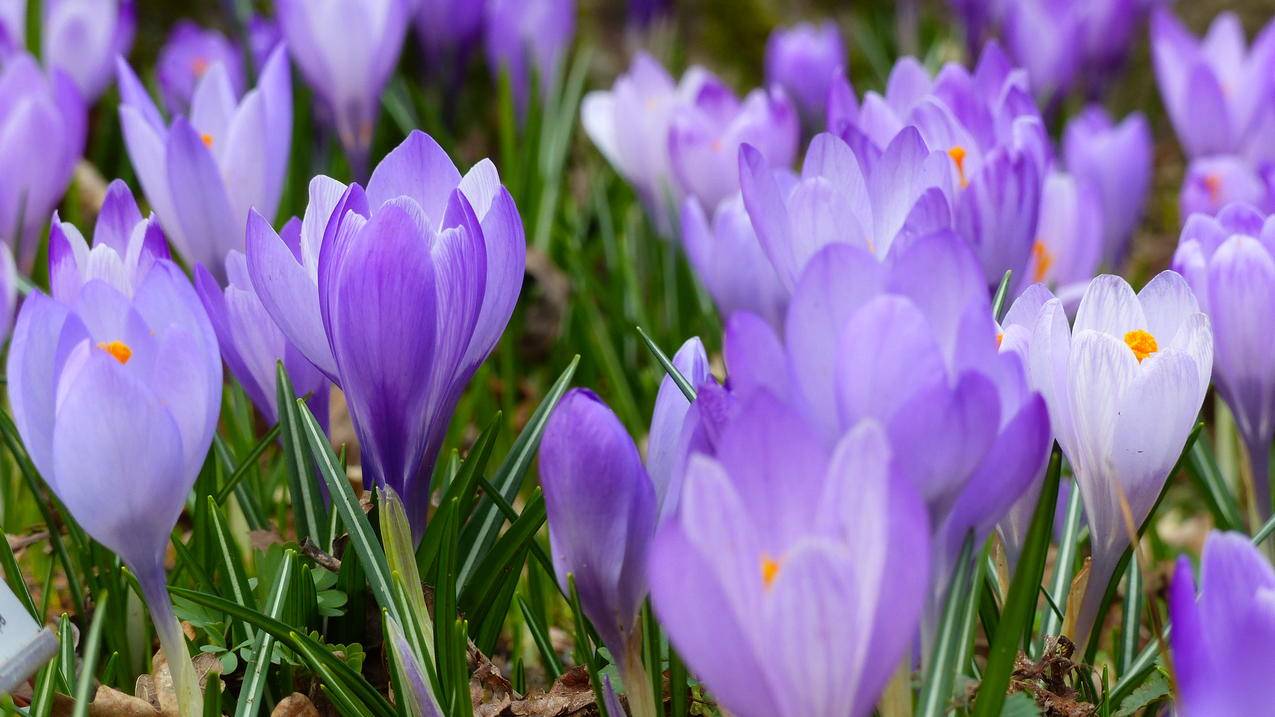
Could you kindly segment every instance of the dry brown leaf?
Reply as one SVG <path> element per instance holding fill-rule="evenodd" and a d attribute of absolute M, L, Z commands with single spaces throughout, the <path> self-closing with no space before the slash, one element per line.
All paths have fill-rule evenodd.
<path fill-rule="evenodd" d="M 319 717 L 320 713 L 310 699 L 303 694 L 294 692 L 279 702 L 271 713 L 271 717 Z"/>
<path fill-rule="evenodd" d="M 518 717 L 561 717 L 578 714 L 595 703 L 594 693 L 590 684 L 587 669 L 582 666 L 576 666 L 571 668 L 555 681 L 548 693 L 533 695 L 510 704 L 508 714 Z"/>

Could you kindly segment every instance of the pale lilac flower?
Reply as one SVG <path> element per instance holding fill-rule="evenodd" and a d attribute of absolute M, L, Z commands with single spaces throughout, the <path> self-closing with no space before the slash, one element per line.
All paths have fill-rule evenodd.
<path fill-rule="evenodd" d="M 543 97 L 549 97 L 560 74 L 570 45 L 575 35 L 576 0 L 488 0 L 485 15 L 485 48 L 489 69 L 497 75 L 503 72 L 508 74 L 515 103 L 521 115 L 525 115 L 534 75 Z"/>
<path fill-rule="evenodd" d="M 1151 133 L 1145 117 L 1140 113 L 1132 113 L 1117 125 L 1100 105 L 1092 105 L 1068 122 L 1065 128 L 1062 149 L 1066 169 L 1073 175 L 1092 184 L 1098 192 L 1102 207 L 1103 249 L 1102 262 L 1110 268 L 1117 268 L 1127 254 L 1131 238 L 1140 219 L 1148 196 L 1153 166 Z"/>
<path fill-rule="evenodd" d="M 42 12 L 40 34 L 41 54 L 46 68 L 63 72 L 73 81 L 83 98 L 90 104 L 98 98 L 111 82 L 116 57 L 126 55 L 131 47 L 136 27 L 136 8 L 133 0 L 44 0 L 39 6 Z M 17 52 L 26 47 L 27 0 L 8 0 L 0 10 L 0 31 L 3 35 L 4 53 Z"/>
<path fill-rule="evenodd" d="M 776 28 L 767 42 L 765 60 L 766 78 L 767 84 L 782 86 L 793 99 L 808 122 L 812 124 L 824 117 L 830 91 L 835 75 L 845 64 L 848 54 L 835 21 L 826 21 L 820 24 L 799 23 L 789 28 Z"/>
<path fill-rule="evenodd" d="M 1271 166 L 1257 167 L 1244 158 L 1231 155 L 1205 157 L 1191 161 L 1188 166 L 1179 197 L 1180 216 L 1185 218 L 1197 213 L 1212 215 L 1218 213 L 1223 207 L 1236 203 L 1250 204 L 1267 212 L 1275 210 L 1275 176 Z"/>
<path fill-rule="evenodd" d="M 749 311 L 760 316 L 776 327 L 781 325 L 789 292 L 778 276 L 755 232 L 741 196 L 737 195 L 722 203 L 713 215 L 711 223 L 697 200 L 689 198 L 682 209 L 682 243 L 688 259 L 698 278 L 712 297 L 721 316 L 727 317 L 736 311 Z"/>
<path fill-rule="evenodd" d="M 244 94 L 245 78 L 241 49 L 216 30 L 202 28 L 190 20 L 181 20 L 173 27 L 156 61 L 155 73 L 161 96 L 169 114 L 189 114 L 191 101 L 199 82 L 212 66 L 221 64 L 224 68 L 235 96 Z"/>

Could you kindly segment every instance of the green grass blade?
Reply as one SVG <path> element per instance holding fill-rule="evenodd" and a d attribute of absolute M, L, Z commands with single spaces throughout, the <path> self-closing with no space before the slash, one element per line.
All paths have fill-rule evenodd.
<path fill-rule="evenodd" d="M 489 607 L 487 599 L 495 596 L 497 586 L 508 572 L 521 572 L 522 563 L 515 560 L 520 553 L 525 556 L 527 547 L 546 520 L 546 509 L 544 499 L 538 487 L 520 516 L 500 538 L 474 571 L 471 580 L 462 588 L 459 597 L 459 604 L 474 622 L 479 622 Z"/>
<path fill-rule="evenodd" d="M 1233 495 L 1225 481 L 1207 441 L 1196 441 L 1188 453 L 1186 469 L 1193 481 L 1200 489 L 1209 510 L 1213 517 L 1216 528 L 1221 531 L 1242 530 L 1244 526 L 1242 515 Z"/>
<path fill-rule="evenodd" d="M 323 545 L 327 543 L 325 532 L 328 524 L 324 502 L 314 476 L 313 467 L 318 456 L 307 449 L 301 413 L 311 413 L 303 400 L 294 400 L 295 391 L 281 360 L 276 367 L 279 422 L 284 448 L 284 464 L 289 485 L 298 541 L 309 537 L 315 545 Z"/>
<path fill-rule="evenodd" d="M 1140 566 L 1134 560 L 1127 573 L 1120 636 L 1117 652 L 1116 671 L 1117 675 L 1123 675 L 1128 667 L 1136 658 L 1138 653 L 1144 589 Z"/>
<path fill-rule="evenodd" d="M 270 654 L 274 648 L 275 638 L 265 631 L 260 631 L 254 643 L 253 652 L 255 659 L 247 673 L 241 687 L 237 707 L 235 713 L 235 717 L 253 717 L 259 713 L 267 675 L 271 664 Z M 266 615 L 278 621 L 282 615 L 286 597 L 291 587 L 297 564 L 296 554 L 292 551 L 288 550 L 270 591 L 266 607 Z"/>
<path fill-rule="evenodd" d="M 20 570 L 15 556 L 5 536 L 0 535 L 0 568 L 3 572 L 7 583 L 23 605 L 31 615 L 39 623 L 43 623 L 43 615 L 39 614 Z"/>
<path fill-rule="evenodd" d="M 83 660 L 74 694 L 75 702 L 72 717 L 87 717 L 89 711 L 96 667 L 101 648 L 103 627 L 105 623 L 109 594 L 104 592 L 98 595 L 92 620 L 86 637 L 83 642 Z"/>
<path fill-rule="evenodd" d="M 1083 505 L 1077 484 L 1072 481 L 1069 495 L 1069 502 L 1058 547 L 1051 584 L 1047 592 L 1053 608 L 1044 615 L 1041 631 L 1042 639 L 1035 644 L 1036 657 L 1039 657 L 1043 650 L 1046 636 L 1059 635 L 1065 617 L 1067 600 L 1074 575 L 1073 570 L 1079 545 L 1079 536 L 1083 511 Z"/>
<path fill-rule="evenodd" d="M 252 468 L 260 457 L 280 435 L 280 424 L 272 426 L 238 463 L 231 474 L 219 488 L 216 495 L 216 501 L 219 505 L 224 503 L 229 496 L 250 472 Z"/>
<path fill-rule="evenodd" d="M 973 570 L 973 538 L 971 534 L 964 541 L 948 591 L 948 596 L 935 637 L 927 674 L 917 708 L 917 717 L 941 717 L 946 714 L 957 676 L 961 671 L 965 653 L 963 642 L 964 620 L 969 608 L 967 604 L 970 596 L 969 584 Z"/>
<path fill-rule="evenodd" d="M 441 543 L 444 511 L 455 508 L 461 516 L 462 522 L 473 505 L 478 476 L 482 475 L 490 458 L 496 437 L 500 430 L 500 413 L 496 416 L 475 442 L 456 475 L 449 484 L 432 519 L 427 526 L 417 551 L 418 572 L 428 574 L 432 571 Z"/>
<path fill-rule="evenodd" d="M 693 403 L 696 399 L 697 393 L 695 389 L 681 373 L 667 356 L 641 327 L 636 327 L 637 332 L 646 346 L 666 373 L 676 384 L 688 401 Z"/>
<path fill-rule="evenodd" d="M 998 286 L 993 298 L 992 305 L 992 316 L 998 321 L 1001 319 L 1003 310 L 1007 299 L 1009 286 L 1012 278 L 1013 273 L 1012 269 L 1005 272 Z"/>
<path fill-rule="evenodd" d="M 215 540 L 222 567 L 229 596 L 237 603 L 251 609 L 256 610 L 256 601 L 249 582 L 246 571 L 241 559 L 238 547 L 230 533 L 220 509 L 213 497 L 209 497 L 209 513 L 210 531 Z M 247 625 L 239 622 L 239 627 L 236 631 L 236 641 L 241 642 L 252 639 L 252 629 Z"/>
<path fill-rule="evenodd" d="M 553 648 L 548 632 L 547 626 L 541 623 L 528 604 L 522 597 L 518 597 L 517 602 L 536 646 L 541 656 L 544 667 L 549 676 L 551 681 L 558 679 L 562 673 L 562 667 L 561 662 Z"/>
<path fill-rule="evenodd" d="M 1006 698 L 1006 692 L 1024 632 L 1031 630 L 1051 539 L 1061 472 L 1061 450 L 1055 445 L 1050 457 L 1041 494 L 1032 518 L 1021 555 L 1007 595 L 996 632 L 992 637 L 986 665 L 972 717 L 995 717 L 1000 714 Z"/>

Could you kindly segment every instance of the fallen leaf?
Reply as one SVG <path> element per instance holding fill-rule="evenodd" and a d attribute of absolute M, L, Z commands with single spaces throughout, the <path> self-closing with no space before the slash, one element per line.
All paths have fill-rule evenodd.
<path fill-rule="evenodd" d="M 319 717 L 319 712 L 309 698 L 302 694 L 294 692 L 279 702 L 271 713 L 271 717 Z"/>

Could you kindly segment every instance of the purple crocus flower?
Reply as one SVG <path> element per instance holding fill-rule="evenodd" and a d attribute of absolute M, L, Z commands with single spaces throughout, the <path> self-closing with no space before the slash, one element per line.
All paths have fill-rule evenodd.
<path fill-rule="evenodd" d="M 721 316 L 726 317 L 737 311 L 749 311 L 762 317 L 773 326 L 781 326 L 789 291 L 780 280 L 754 230 L 741 197 L 737 195 L 719 205 L 710 222 L 698 201 L 693 198 L 687 200 L 682 211 L 682 242 L 689 261 L 700 281 L 712 297 Z"/>
<path fill-rule="evenodd" d="M 1275 669 L 1275 574 L 1264 555 L 1242 534 L 1211 532 L 1206 541 L 1201 562 L 1198 600 L 1189 557 L 1179 557 L 1168 599 L 1172 627 L 1170 643 L 1174 675 L 1177 687 L 1176 714 L 1186 717 L 1204 717 L 1212 715 L 1257 715 L 1270 709 L 1269 683 L 1271 671 Z"/>
<path fill-rule="evenodd" d="M 1179 195 L 1179 206 L 1181 217 L 1188 217 L 1195 213 L 1216 214 L 1224 207 L 1236 203 L 1249 204 L 1268 212 L 1275 209 L 1275 178 L 1270 165 L 1258 168 L 1244 158 L 1232 155 L 1218 155 L 1192 160 L 1188 166 Z"/>
<path fill-rule="evenodd" d="M 461 63 L 464 57 L 480 38 L 483 24 L 484 3 L 473 0 L 421 0 L 413 21 L 416 33 L 431 65 L 446 64 L 448 68 L 432 67 L 436 71 L 445 69 L 446 74 L 457 75 L 462 71 Z"/>
<path fill-rule="evenodd" d="M 654 485 L 643 466 L 636 446 L 614 413 L 591 391 L 576 389 L 567 393 L 556 407 L 546 427 L 538 455 L 555 572 L 564 591 L 568 590 L 568 578 L 574 576 L 583 610 L 616 660 L 630 688 L 629 697 L 635 715 L 654 717 L 655 713 L 642 660 L 642 634 L 637 620 L 647 590 L 647 554 L 659 511 Z"/>
<path fill-rule="evenodd" d="M 1146 202 L 1153 166 L 1151 133 L 1146 119 L 1141 113 L 1132 113 L 1117 125 L 1100 105 L 1091 105 L 1067 123 L 1064 133 L 1062 148 L 1065 166 L 1071 174 L 1088 182 L 1097 190 L 1102 208 L 1103 245 L 1102 262 L 1110 268 L 1117 268 L 1128 252 L 1129 244 Z"/>
<path fill-rule="evenodd" d="M 575 32 L 576 0 L 487 0 L 485 17 L 485 50 L 489 67 L 494 74 L 508 73 L 514 100 L 520 116 L 525 115 L 534 75 L 543 96 L 548 98 L 560 73 Z"/>
<path fill-rule="evenodd" d="M 610 91 L 592 91 L 584 96 L 581 107 L 581 124 L 591 140 L 616 171 L 630 183 L 644 203 L 658 230 L 665 235 L 671 234 L 681 193 L 672 175 L 669 153 L 669 128 L 675 108 L 693 97 L 704 74 L 694 71 L 688 72 L 679 86 L 655 59 L 644 53 L 637 53 L 628 72 L 620 76 Z"/>
<path fill-rule="evenodd" d="M 80 94 L 69 77 L 56 69 L 46 76 L 30 56 L 24 53 L 4 61 L 0 74 L 0 172 L 7 178 L 0 193 L 0 234 L 12 247 L 20 267 L 28 271 L 34 260 L 43 226 L 64 193 L 83 150 L 86 133 L 86 109 Z"/>
<path fill-rule="evenodd" d="M 18 318 L 7 364 L 9 396 L 15 423 L 36 468 L 76 520 L 94 539 L 118 554 L 137 576 L 169 662 L 183 714 L 199 714 L 201 698 L 185 642 L 168 597 L 163 563 L 168 540 L 205 458 L 217 424 L 222 386 L 221 366 L 215 336 L 198 297 L 180 268 L 167 259 L 155 259 L 147 271 L 133 281 L 131 294 L 120 290 L 117 276 L 95 273 L 103 264 L 93 263 L 73 298 L 66 302 L 35 292 L 26 298 Z M 99 223 L 98 234 L 112 242 L 119 239 Z M 99 260 L 116 248 L 103 244 L 106 250 L 89 256 Z"/>
<path fill-rule="evenodd" d="M 1070 0 L 1018 0 L 1007 4 L 1004 31 L 1006 48 L 1018 65 L 1027 71 L 1034 94 L 1043 103 L 1049 104 L 1058 100 L 1072 88 L 1084 60 L 1084 55 L 1076 50 L 1083 46 L 1085 24 L 1081 3 Z"/>
<path fill-rule="evenodd" d="M 287 168 L 292 122 L 291 79 L 284 48 L 279 48 L 268 62 L 257 87 L 238 99 L 225 64 L 213 64 L 196 86 L 189 118 L 179 114 L 168 126 L 133 70 L 121 60 L 118 67 L 121 98 L 120 117 L 129 156 L 147 197 L 180 255 L 188 262 L 204 264 L 220 280 L 224 279 L 224 260 L 231 249 L 243 250 L 243 226 L 251 209 L 272 216 L 277 209 Z"/>
<path fill-rule="evenodd" d="M 1129 538 L 1122 506 L 1126 505 L 1136 526 L 1146 518 L 1181 452 L 1205 397 L 1213 361 L 1213 340 L 1209 319 L 1199 308 L 1187 282 L 1177 273 L 1165 270 L 1136 294 L 1123 279 L 1108 274 L 1094 278 L 1081 301 L 1073 329 L 1059 300 L 1045 303 L 1030 344 L 1031 376 L 1047 402 L 1055 436 L 1075 473 L 1091 533 L 1092 557 L 1088 586 L 1077 622 L 1076 642 L 1083 645 L 1095 623 L 1103 594 Z"/>
<path fill-rule="evenodd" d="M 441 147 L 423 132 L 415 131 L 373 171 L 367 190 L 356 184 L 348 187 L 324 176 L 311 180 L 309 205 L 300 226 L 300 250 L 296 253 L 259 213 L 253 212 L 248 223 L 248 271 L 257 295 L 287 340 L 344 391 L 361 447 L 364 471 L 372 483 L 391 486 L 402 498 L 416 538 L 421 536 L 428 508 L 430 476 L 453 409 L 470 378 L 495 345 L 509 319 L 521 287 L 525 263 L 525 237 L 517 209 L 490 161 L 483 160 L 462 177 Z"/>
<path fill-rule="evenodd" d="M 680 507 L 657 533 L 650 550 L 649 573 L 653 606 L 671 643 L 724 709 L 740 717 L 856 717 L 870 714 L 891 673 L 911 647 L 928 590 L 929 543 L 925 507 L 912 485 L 897 474 L 885 430 L 869 421 L 854 426 L 830 448 L 800 415 L 764 390 L 746 398 L 734 420 L 724 427 L 716 458 L 700 454 L 690 457 Z"/>
<path fill-rule="evenodd" d="M 159 54 L 156 63 L 156 78 L 164 104 L 170 114 L 189 114 L 191 102 L 198 84 L 211 67 L 218 64 L 223 66 L 234 95 L 239 96 L 244 92 L 245 78 L 241 50 L 217 30 L 205 29 L 189 20 L 183 20 L 175 24 Z"/>
<path fill-rule="evenodd" d="M 1044 185 L 1036 239 L 1026 277 L 1027 282 L 1047 284 L 1055 289 L 1066 306 L 1074 307 L 1098 269 L 1102 256 L 1103 225 L 1102 206 L 1097 192 L 1091 184 L 1066 173 L 1055 171 L 1049 174 Z"/>
<path fill-rule="evenodd" d="M 976 55 L 991 31 L 1000 24 L 1007 4 L 1006 0 L 948 0 L 955 14 L 959 17 L 966 36 L 966 46 L 969 56 Z"/>
<path fill-rule="evenodd" d="M 274 51 L 283 41 L 282 31 L 278 23 L 270 17 L 254 14 L 249 19 L 247 26 L 247 43 L 253 66 L 258 73 L 262 71 Z"/>
<path fill-rule="evenodd" d="M 1215 217 L 1199 213 L 1188 217 L 1172 265 L 1185 277 L 1199 301 L 1200 307 L 1212 320 L 1214 344 L 1214 376 L 1218 390 L 1231 409 L 1250 457 L 1258 513 L 1264 519 L 1273 513 L 1269 476 L 1269 449 L 1275 434 L 1275 339 L 1264 320 L 1275 313 L 1275 260 L 1271 248 L 1275 238 L 1275 218 L 1268 218 L 1250 206 L 1237 204 L 1228 206 Z"/>
<path fill-rule="evenodd" d="M 1187 157 L 1193 159 L 1214 154 L 1259 154 L 1269 152 L 1267 132 L 1259 131 L 1275 122 L 1270 68 L 1275 58 L 1275 26 L 1268 26 L 1249 48 L 1246 44 L 1242 24 L 1237 16 L 1229 12 L 1218 14 L 1202 41 L 1194 38 L 1169 10 L 1161 8 L 1154 13 L 1151 25 L 1151 45 L 1157 80 L 1164 105 Z"/>
<path fill-rule="evenodd" d="M 668 150 L 675 175 L 683 191 L 699 200 L 705 210 L 711 212 L 740 189 L 738 157 L 740 147 L 745 144 L 752 145 L 773 168 L 790 166 L 796 154 L 800 130 L 796 111 L 781 88 L 754 90 L 741 101 L 721 80 L 701 68 L 692 68 L 682 82 L 695 89 L 693 95 L 677 107 L 672 117 L 668 141 Z"/>
<path fill-rule="evenodd" d="M 356 178 L 365 176 L 370 148 L 380 108 L 380 97 L 398 60 L 410 17 L 406 0 L 369 0 L 353 3 L 342 0 L 280 0 L 276 3 L 277 17 L 290 53 L 310 87 L 325 104 Z"/>
<path fill-rule="evenodd" d="M 826 21 L 818 25 L 802 22 L 789 28 L 779 28 L 772 32 L 766 47 L 765 70 L 767 85 L 781 85 L 793 99 L 803 115 L 810 124 L 823 119 L 835 73 L 845 64 L 847 55 L 841 35 L 835 22 Z"/>
<path fill-rule="evenodd" d="M 41 55 L 47 68 L 62 71 L 72 80 L 82 96 L 90 103 L 97 99 L 111 81 L 115 57 L 127 54 L 132 44 L 136 26 L 136 10 L 133 0 L 46 0 L 42 4 Z M 27 0 L 12 0 L 0 13 L 0 29 L 3 33 L 6 53 L 20 51 L 25 47 Z"/>
<path fill-rule="evenodd" d="M 252 285 L 244 253 L 231 250 L 226 259 L 227 286 L 223 290 L 208 270 L 200 264 L 196 268 L 196 287 L 216 333 L 224 360 L 253 403 L 270 424 L 278 422 L 277 389 L 277 362 L 282 361 L 298 397 L 309 395 L 309 407 L 323 427 L 327 427 L 329 382 L 286 338 L 270 317 Z M 296 256 L 300 251 L 300 223 L 294 219 L 281 234 Z"/>

